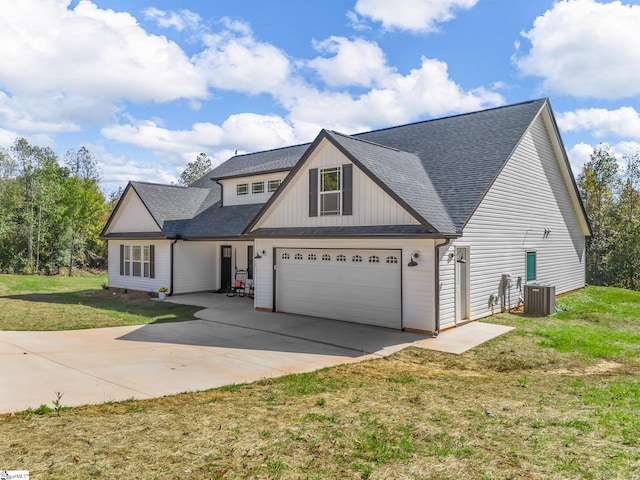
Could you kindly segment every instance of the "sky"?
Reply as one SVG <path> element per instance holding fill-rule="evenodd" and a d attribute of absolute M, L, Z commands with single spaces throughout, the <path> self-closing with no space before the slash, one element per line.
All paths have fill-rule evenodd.
<path fill-rule="evenodd" d="M 618 158 L 640 151 L 640 1 L 569 0 L 245 0 L 0 0 L 0 147 L 8 147 L 21 136 L 34 145 L 51 147 L 60 157 L 85 145 L 100 164 L 106 194 L 135 180 L 174 184 L 188 163 L 204 152 L 215 166 L 236 153 L 259 151 L 312 141 L 323 127 L 348 134 L 549 97 L 574 174 L 578 174 L 597 144 L 608 142 Z"/>

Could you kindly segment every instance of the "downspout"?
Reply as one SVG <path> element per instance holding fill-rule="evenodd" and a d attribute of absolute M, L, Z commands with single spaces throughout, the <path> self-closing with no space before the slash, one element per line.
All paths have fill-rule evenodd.
<path fill-rule="evenodd" d="M 435 310 L 435 327 L 433 335 L 435 337 L 439 336 L 440 328 L 440 258 L 441 258 L 440 251 L 441 247 L 447 247 L 451 244 L 452 240 L 451 238 L 447 238 L 443 243 L 435 245 L 435 274 L 434 272 L 435 280 L 434 304 Z"/>
<path fill-rule="evenodd" d="M 214 182 L 220 186 L 220 207 L 223 207 L 223 197 L 224 199 L 223 192 L 223 186 L 218 179 L 215 179 Z"/>
<path fill-rule="evenodd" d="M 180 236 L 176 236 L 170 245 L 170 279 L 169 290 L 167 295 L 170 296 L 173 294 L 174 276 L 174 246 L 180 238 Z"/>

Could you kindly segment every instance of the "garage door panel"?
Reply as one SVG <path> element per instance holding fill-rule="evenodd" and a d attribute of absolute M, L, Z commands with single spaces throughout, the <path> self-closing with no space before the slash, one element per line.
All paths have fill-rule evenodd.
<path fill-rule="evenodd" d="M 277 253 L 276 288 L 276 307 L 278 311 L 323 317 L 395 328 L 401 328 L 401 289 L 400 282 L 401 274 L 399 262 L 400 252 L 395 250 L 334 250 L 312 249 L 279 249 Z M 396 263 L 387 263 L 387 257 L 394 259 Z M 369 262 L 369 257 L 373 259 L 378 262 Z M 323 256 L 331 259 L 323 261 Z"/>

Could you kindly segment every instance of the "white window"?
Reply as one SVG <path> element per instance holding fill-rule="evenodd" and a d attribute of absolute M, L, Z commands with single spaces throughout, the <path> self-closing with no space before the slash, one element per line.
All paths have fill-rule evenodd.
<path fill-rule="evenodd" d="M 258 182 L 253 182 L 252 185 L 252 194 L 260 194 L 264 193 L 264 181 L 260 181 Z"/>
<path fill-rule="evenodd" d="M 248 193 L 248 184 L 246 183 L 240 183 L 242 184 L 237 184 L 237 194 L 238 196 L 247 195 Z"/>
<path fill-rule="evenodd" d="M 268 191 L 269 192 L 271 193 L 276 191 L 280 185 L 282 181 L 281 179 L 276 179 L 278 180 L 269 180 L 267 185 Z"/>
<path fill-rule="evenodd" d="M 121 248 L 122 255 L 121 264 L 121 275 L 126 276 L 130 276 L 150 278 L 154 278 L 152 265 L 153 261 L 152 247 L 148 245 L 144 246 L 134 245 L 122 245 Z"/>
<path fill-rule="evenodd" d="M 341 212 L 341 167 L 332 167 L 330 168 L 325 168 L 320 170 L 320 184 L 319 193 L 320 215 L 339 215 Z"/>

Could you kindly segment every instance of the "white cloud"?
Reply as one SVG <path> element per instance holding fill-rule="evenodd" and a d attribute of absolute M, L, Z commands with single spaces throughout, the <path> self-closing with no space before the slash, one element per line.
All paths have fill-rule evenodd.
<path fill-rule="evenodd" d="M 305 126 L 315 125 L 319 128 L 331 128 L 348 133 L 376 127 L 410 122 L 426 115 L 435 116 L 464 111 L 471 111 L 504 103 L 504 99 L 500 94 L 480 88 L 472 91 L 465 91 L 449 77 L 446 63 L 433 59 L 423 58 L 420 67 L 412 70 L 405 76 L 396 74 L 389 77 L 384 85 L 359 96 L 355 97 L 345 92 L 325 92 L 309 89 L 304 94 L 298 94 L 290 107 L 292 121 L 299 131 Z"/>
<path fill-rule="evenodd" d="M 564 0 L 558 2 L 542 16 L 536 19 L 532 29 L 521 34 L 531 42 L 531 50 L 524 56 L 516 59 L 517 65 L 524 74 L 542 77 L 544 87 L 557 92 L 575 96 L 611 99 L 640 95 L 640 51 L 640 5 L 625 5 L 618 1 L 603 3 L 592 0 Z"/>
<path fill-rule="evenodd" d="M 241 22 L 233 22 L 226 20 L 226 30 L 215 34 L 208 34 L 203 37 L 206 49 L 195 57 L 195 64 L 206 77 L 210 85 L 222 89 L 252 94 L 277 92 L 283 88 L 291 72 L 288 58 L 284 53 L 273 45 L 255 40 L 248 25 Z"/>
<path fill-rule="evenodd" d="M 319 57 L 308 62 L 307 65 L 316 70 L 325 83 L 330 86 L 356 86 L 369 87 L 379 84 L 384 84 L 386 78 L 393 74 L 394 70 L 387 66 L 384 52 L 377 44 L 359 38 L 352 40 L 342 37 L 333 36 L 323 41 L 314 42 L 314 46 L 320 53 L 332 53 L 336 55 L 330 58 Z"/>
<path fill-rule="evenodd" d="M 200 26 L 202 18 L 197 13 L 187 10 L 181 10 L 177 12 L 173 11 L 167 12 L 153 7 L 149 7 L 143 11 L 145 17 L 156 22 L 160 27 L 167 28 L 172 27 L 179 31 L 187 30 L 197 30 Z"/>
<path fill-rule="evenodd" d="M 147 102 L 165 102 L 183 98 L 204 98 L 207 94 L 207 84 L 202 74 L 194 66 L 179 46 L 162 36 L 148 34 L 130 14 L 100 9 L 89 0 L 81 0 L 74 9 L 69 9 L 70 0 L 47 1 L 37 0 L 5 0 L 0 18 L 0 44 L 2 48 L 2 67 L 0 71 L 0 88 L 6 93 L 2 101 L 3 112 L 0 118 L 0 126 L 17 119 L 20 129 L 25 131 L 43 129 L 49 131 L 76 130 L 81 122 L 101 122 L 113 115 L 120 101 Z M 58 123 L 57 127 L 46 125 L 52 121 Z"/>
<path fill-rule="evenodd" d="M 454 11 L 473 8 L 479 0 L 397 0 L 393 1 L 385 0 L 358 0 L 355 7 L 357 13 L 374 21 L 379 22 L 387 29 L 397 29 L 428 32 L 437 30 L 438 24 L 451 20 L 455 17 Z"/>
<path fill-rule="evenodd" d="M 571 149 L 567 151 L 567 155 L 569 159 L 572 169 L 575 178 L 582 172 L 584 166 L 590 159 L 590 157 L 594 150 L 594 146 L 584 143 L 580 143 L 575 145 Z"/>
<path fill-rule="evenodd" d="M 566 112 L 559 115 L 557 119 L 559 127 L 565 131 L 587 131 L 599 139 L 609 135 L 638 139 L 640 139 L 640 115 L 633 107 L 622 107 L 615 110 L 610 110 L 597 108 L 587 109 L 581 109 L 571 112 Z"/>
<path fill-rule="evenodd" d="M 231 115 L 221 126 L 210 123 L 196 123 L 188 130 L 170 130 L 151 120 L 136 120 L 129 117 L 129 124 L 113 125 L 102 129 L 101 133 L 105 138 L 152 151 L 166 159 L 171 159 L 176 164 L 181 164 L 187 161 L 192 161 L 201 151 L 214 158 L 221 151 L 253 151 L 280 147 L 295 143 L 294 130 L 281 117 L 270 115 L 260 115 L 249 113 Z"/>
<path fill-rule="evenodd" d="M 584 143 L 580 143 L 575 145 L 567 152 L 574 175 L 577 178 L 579 174 L 583 171 L 584 165 L 589 162 L 592 154 L 597 145 L 591 145 Z M 632 155 L 640 153 L 640 142 L 629 141 L 625 141 L 614 144 L 610 144 L 611 151 L 616 159 L 621 172 L 625 171 L 626 165 L 624 158 L 627 155 Z"/>

